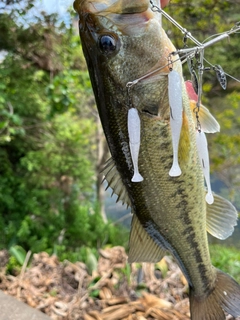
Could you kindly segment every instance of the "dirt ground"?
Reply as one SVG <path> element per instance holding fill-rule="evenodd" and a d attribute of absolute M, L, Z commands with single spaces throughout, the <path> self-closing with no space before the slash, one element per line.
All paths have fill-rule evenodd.
<path fill-rule="evenodd" d="M 155 265 L 148 263 L 127 265 L 127 256 L 123 247 L 114 247 L 100 251 L 100 257 L 96 267 L 91 273 L 85 264 L 80 262 L 72 263 L 68 261 L 60 262 L 56 256 L 50 256 L 44 252 L 33 255 L 30 266 L 23 265 L 21 272 L 15 276 L 6 274 L 5 265 L 7 261 L 7 255 L 5 251 L 0 252 L 0 290 L 45 313 L 53 320 L 147 320 L 153 319 L 166 320 L 189 320 L 189 311 L 188 288 L 186 280 L 176 264 L 169 256 L 165 257 L 162 261 Z M 229 320 L 234 318 L 228 316 Z"/>

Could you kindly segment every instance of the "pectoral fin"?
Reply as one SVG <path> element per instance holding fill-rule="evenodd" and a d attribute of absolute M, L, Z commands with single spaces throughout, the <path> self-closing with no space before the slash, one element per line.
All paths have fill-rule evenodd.
<path fill-rule="evenodd" d="M 219 132 L 220 130 L 220 126 L 216 119 L 215 119 L 206 107 L 201 104 L 200 107 L 198 114 L 201 125 L 201 130 L 206 133 L 212 133 Z M 198 100 L 198 95 L 195 93 L 192 82 L 188 80 L 188 81 L 185 82 L 186 88 L 190 102 L 190 107 L 193 113 L 195 112 L 196 104 Z M 195 123 L 195 127 L 197 127 L 196 118 L 195 114 L 194 116 Z"/>
<path fill-rule="evenodd" d="M 207 108 L 201 104 L 200 107 L 199 114 L 199 118 L 201 125 L 201 130 L 206 133 L 212 133 L 219 132 L 220 130 L 220 125 Z M 196 103 L 194 100 L 190 100 L 190 107 L 193 112 L 196 107 Z M 195 113 L 193 116 L 195 123 L 196 128 L 197 126 Z"/>
<path fill-rule="evenodd" d="M 207 204 L 207 231 L 213 236 L 219 239 L 223 240 L 227 238 L 232 234 L 234 230 L 234 226 L 237 226 L 238 213 L 235 207 L 227 200 L 223 198 L 218 195 L 214 194 L 214 202 L 211 206 Z"/>
<path fill-rule="evenodd" d="M 133 216 L 132 222 L 132 226 L 130 236 L 129 245 L 130 249 L 129 250 L 128 261 L 129 263 L 138 262 L 158 262 L 166 255 L 166 251 L 159 247 L 143 228 L 139 220 L 136 215 L 135 213 Z"/>
<path fill-rule="evenodd" d="M 110 186 L 111 187 L 113 191 L 112 195 L 115 194 L 118 196 L 117 201 L 118 203 L 119 199 L 123 204 L 127 204 L 127 206 L 130 206 L 130 200 L 128 196 L 127 190 L 122 181 L 122 179 L 116 167 L 115 162 L 111 157 L 106 163 L 104 168 L 102 172 L 108 184 L 106 188 L 107 190 Z"/>

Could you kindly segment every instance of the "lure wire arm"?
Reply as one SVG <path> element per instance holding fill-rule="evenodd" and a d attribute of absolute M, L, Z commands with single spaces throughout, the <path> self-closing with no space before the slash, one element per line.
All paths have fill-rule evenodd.
<path fill-rule="evenodd" d="M 153 12 L 159 12 L 181 31 L 184 35 L 183 41 L 184 47 L 171 53 L 168 58 L 169 76 L 168 74 L 169 82 L 169 94 L 170 106 L 170 125 L 172 129 L 173 147 L 173 165 L 169 173 L 170 176 L 177 176 L 181 174 L 181 170 L 178 165 L 177 156 L 179 134 L 178 129 L 182 127 L 180 123 L 181 118 L 180 114 L 181 106 L 178 102 L 176 93 L 180 94 L 180 89 L 174 92 L 173 88 L 179 80 L 173 69 L 173 57 L 179 55 L 182 63 L 188 62 L 188 67 L 191 74 L 193 86 L 197 96 L 196 106 L 193 111 L 194 111 L 196 118 L 196 141 L 199 157 L 208 191 L 205 199 L 208 204 L 211 204 L 215 201 L 212 193 L 210 179 L 210 172 L 209 157 L 207 141 L 205 134 L 201 129 L 201 124 L 199 118 L 199 114 L 201 105 L 201 101 L 203 78 L 204 71 L 211 70 L 215 71 L 218 80 L 223 89 L 226 89 L 226 75 L 229 75 L 225 73 L 220 65 L 213 65 L 204 58 L 204 50 L 214 44 L 227 38 L 232 34 L 236 33 L 240 33 L 240 22 L 237 22 L 230 30 L 220 34 L 203 43 L 200 42 L 195 38 L 184 28 L 179 24 L 169 15 L 163 10 L 155 5 L 152 0 L 150 0 L 151 8 Z M 189 49 L 186 43 L 188 38 L 196 44 L 196 46 Z M 173 168 L 179 168 L 179 173 L 171 172 Z M 204 61 L 208 63 L 211 67 L 204 68 Z M 173 105 L 179 105 L 174 111 L 174 116 L 173 115 Z M 192 63 L 194 58 L 197 60 L 196 64 Z M 198 78 L 195 71 L 195 70 L 197 68 Z M 176 119 L 173 117 L 179 115 Z M 235 79 L 234 77 L 230 76 L 232 78 Z"/>
<path fill-rule="evenodd" d="M 185 35 L 183 36 L 188 38 L 197 45 L 197 47 L 181 49 L 176 52 L 175 54 L 190 52 L 200 48 L 203 50 L 211 45 L 224 39 L 229 37 L 229 35 L 236 33 L 240 31 L 240 21 L 235 24 L 230 30 L 223 33 L 217 37 L 205 43 L 200 42 L 194 37 L 192 35 L 186 28 L 184 28 L 175 20 L 162 9 L 154 4 L 152 0 L 150 0 L 151 7 L 152 11 L 161 13 L 165 18 L 166 18 L 174 25 Z"/>
<path fill-rule="evenodd" d="M 196 54 L 197 53 L 203 52 L 206 48 L 214 44 L 227 38 L 231 35 L 236 33 L 240 33 L 240 21 L 236 22 L 234 26 L 229 30 L 220 34 L 214 38 L 204 43 L 199 42 L 186 28 L 184 28 L 175 20 L 162 9 L 162 8 L 155 5 L 152 0 L 150 0 L 151 8 L 153 12 L 157 12 L 161 14 L 174 25 L 184 34 L 184 38 L 183 40 L 184 44 L 184 48 L 183 49 L 179 49 L 173 52 L 172 53 L 173 56 L 176 55 L 188 54 L 188 58 L 193 58 Z M 240 82 L 240 80 L 233 77 L 222 70 L 215 70 L 217 75 L 218 80 L 223 89 L 227 89 L 225 88 L 226 82 L 225 84 L 225 79 L 223 79 L 223 73 L 231 78 L 239 82 Z M 186 42 L 188 38 L 194 43 L 196 44 L 196 46 L 191 48 L 186 47 Z M 183 65 L 185 63 L 187 59 L 185 59 L 181 61 Z M 203 56 L 203 60 L 207 62 L 206 60 Z M 213 68 L 214 66 L 210 63 L 208 62 Z"/>
<path fill-rule="evenodd" d="M 152 0 L 150 0 L 151 7 L 152 11 L 161 13 L 164 17 L 168 19 L 171 23 L 177 27 L 182 33 L 186 35 L 187 33 L 187 37 L 193 41 L 193 42 L 199 46 L 202 44 L 195 38 L 194 38 L 188 30 L 184 28 L 175 20 L 162 9 L 158 7 L 155 5 L 154 4 Z"/>

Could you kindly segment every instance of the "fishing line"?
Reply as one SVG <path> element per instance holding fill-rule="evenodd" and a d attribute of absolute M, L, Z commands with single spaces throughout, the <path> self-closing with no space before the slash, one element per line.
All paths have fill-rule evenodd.
<path fill-rule="evenodd" d="M 185 36 L 186 37 L 190 39 L 199 47 L 200 47 L 204 44 L 200 42 L 195 38 L 192 35 L 186 28 L 184 28 L 175 20 L 162 9 L 154 4 L 152 0 L 150 0 L 151 8 L 151 9 L 153 12 L 157 12 L 161 14 L 166 18 L 182 32 Z M 227 31 L 222 33 L 219 37 L 222 37 L 224 34 L 224 38 L 225 38 L 231 34 L 235 33 L 239 33 L 240 29 L 240 21 L 236 23 L 235 24 L 229 31 Z M 221 39 L 216 40 L 219 41 L 223 39 Z"/>
<path fill-rule="evenodd" d="M 224 71 L 224 72 L 226 75 L 227 76 L 240 83 L 240 79 L 238 79 L 233 76 L 229 74 Z M 204 61 L 208 64 L 213 68 L 214 68 L 214 65 L 211 63 L 205 58 L 204 57 Z"/>
<path fill-rule="evenodd" d="M 240 33 L 240 21 L 236 23 L 235 24 L 231 29 L 225 32 L 212 35 L 205 39 L 202 43 L 192 36 L 192 34 L 185 28 L 184 28 L 175 20 L 162 9 L 154 4 L 152 0 L 150 0 L 151 8 L 152 12 L 157 12 L 161 14 L 166 18 L 181 31 L 184 35 L 183 44 L 184 42 L 184 47 L 185 48 L 176 50 L 176 52 L 172 53 L 175 55 L 185 53 L 189 53 L 189 58 L 193 58 L 196 54 L 208 47 L 224 39 L 229 38 L 230 34 Z M 197 47 L 189 48 L 187 48 L 186 43 L 188 38 L 197 45 Z M 238 82 L 240 82 L 240 80 L 239 80 L 232 76 L 226 73 L 225 71 L 221 70 L 227 76 Z M 208 62 L 212 67 L 213 70 L 218 71 L 215 66 Z M 183 60 L 182 59 L 182 64 L 186 62 L 188 60 L 187 59 Z M 206 60 L 203 56 L 203 60 L 206 61 Z M 223 87 L 220 81 L 219 81 L 221 86 Z M 218 81 L 219 79 L 218 75 L 217 73 Z"/>
<path fill-rule="evenodd" d="M 176 62 L 181 60 L 182 57 L 185 58 L 186 58 L 190 55 L 188 54 L 187 54 L 183 56 L 178 58 L 174 60 L 168 61 L 168 63 L 167 64 L 157 68 L 155 70 L 148 73 L 147 73 L 141 77 L 132 81 L 129 81 L 126 85 L 127 88 L 130 88 L 145 79 L 156 73 L 157 73 L 163 69 L 172 65 Z M 161 73 L 160 76 L 166 76 L 169 74 L 167 73 Z M 171 52 L 170 55 L 172 54 Z"/>
<path fill-rule="evenodd" d="M 213 38 L 221 35 L 225 33 L 226 32 L 224 32 L 220 33 L 214 34 L 210 36 L 203 40 L 202 44 L 203 42 L 203 44 L 209 40 Z"/>
<path fill-rule="evenodd" d="M 180 57 L 182 64 L 185 64 L 187 62 L 188 58 L 189 58 L 193 57 L 192 53 L 188 53 L 190 54 L 187 54 L 183 56 Z M 234 80 L 235 81 L 240 83 L 240 79 L 237 78 L 229 74 L 225 71 L 224 70 L 225 75 L 230 78 Z M 205 62 L 209 65 L 210 65 L 211 69 L 213 69 L 214 71 L 215 66 L 209 61 L 204 57 L 205 58 L 203 58 Z M 176 60 L 174 60 L 174 62 L 180 60 L 178 59 Z M 207 70 L 209 70 L 208 68 Z M 205 69 L 206 71 L 206 68 Z"/>
<path fill-rule="evenodd" d="M 179 24 L 169 15 L 163 10 L 159 7 L 155 5 L 154 4 L 152 0 L 150 0 L 151 7 L 151 11 L 160 13 L 166 18 L 174 25 L 186 36 L 192 40 L 195 44 L 200 45 L 202 45 L 201 44 L 198 40 L 194 38 L 188 30 L 184 28 Z"/>

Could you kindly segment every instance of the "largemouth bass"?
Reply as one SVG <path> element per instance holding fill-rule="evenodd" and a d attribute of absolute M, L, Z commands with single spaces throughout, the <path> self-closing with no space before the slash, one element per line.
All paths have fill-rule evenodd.
<path fill-rule="evenodd" d="M 80 36 L 102 124 L 112 157 L 105 166 L 104 173 L 108 183 L 121 201 L 126 203 L 131 207 L 133 215 L 129 244 L 129 262 L 158 262 L 168 251 L 175 257 L 189 284 L 191 320 L 218 320 L 225 319 L 224 311 L 236 317 L 240 315 L 240 287 L 235 280 L 212 266 L 208 246 L 207 231 L 219 238 L 224 239 L 232 233 L 237 217 L 237 211 L 230 202 L 214 194 L 214 204 L 208 204 L 205 199 L 206 195 L 203 172 L 198 154 L 196 139 L 196 127 L 191 106 L 195 104 L 189 99 L 182 76 L 181 62 L 177 61 L 171 64 L 169 61 L 170 53 L 176 50 L 162 28 L 159 16 L 151 10 L 149 0 L 75 0 L 74 7 L 80 17 Z M 171 174 L 174 155 L 171 122 L 171 107 L 169 101 L 169 74 L 173 71 L 180 75 L 181 103 L 181 121 L 179 141 L 177 141 L 177 161 L 181 171 Z M 206 108 L 201 108 L 201 121 L 205 124 L 207 133 L 215 131 L 216 122 Z M 143 80 L 128 88 L 126 84 L 142 77 Z M 153 70 L 160 70 L 156 74 Z"/>

